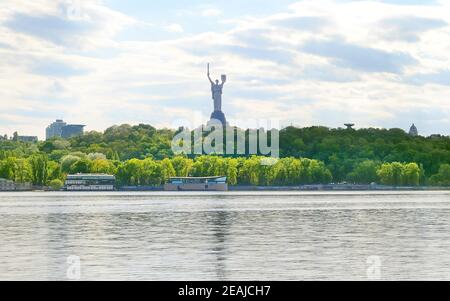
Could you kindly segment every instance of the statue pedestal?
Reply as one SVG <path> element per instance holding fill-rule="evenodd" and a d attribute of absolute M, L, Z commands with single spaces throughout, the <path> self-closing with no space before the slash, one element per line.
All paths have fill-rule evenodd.
<path fill-rule="evenodd" d="M 210 119 L 212 120 L 213 119 L 217 120 L 225 127 L 227 126 L 227 122 L 224 113 L 221 111 L 214 111 L 211 115 Z"/>

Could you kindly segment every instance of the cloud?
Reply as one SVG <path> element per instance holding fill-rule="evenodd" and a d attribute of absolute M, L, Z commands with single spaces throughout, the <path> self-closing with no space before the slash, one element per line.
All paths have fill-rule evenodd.
<path fill-rule="evenodd" d="M 68 44 L 73 43 L 74 39 L 77 39 L 95 29 L 95 24 L 84 21 L 77 21 L 66 19 L 56 16 L 47 15 L 33 16 L 20 13 L 16 13 L 12 18 L 12 19 L 5 22 L 5 26 L 15 31 L 49 41 L 58 44 Z"/>
<path fill-rule="evenodd" d="M 224 90 L 224 110 L 229 120 L 235 120 L 238 126 L 249 116 L 256 118 L 277 118 L 306 126 L 315 125 L 341 126 L 346 121 L 356 122 L 360 126 L 380 126 L 409 127 L 420 115 L 401 113 L 415 108 L 419 112 L 428 112 L 420 123 L 422 133 L 439 132 L 449 134 L 449 119 L 436 112 L 448 112 L 448 96 L 450 92 L 450 72 L 442 66 L 449 65 L 448 52 L 450 46 L 449 29 L 430 20 L 450 21 L 448 0 L 426 6 L 418 1 L 413 5 L 390 1 L 303 0 L 291 5 L 292 1 L 231 1 L 219 12 L 205 12 L 210 6 L 194 5 L 179 1 L 175 5 L 169 1 L 107 1 L 99 0 L 81 1 L 81 6 L 68 12 L 62 1 L 48 0 L 31 1 L 17 0 L 13 8 L 0 1 L 0 71 L 0 125 L 4 132 L 44 135 L 45 126 L 57 117 L 88 125 L 90 129 L 101 130 L 112 124 L 145 122 L 158 126 L 170 126 L 175 119 L 188 118 L 196 111 L 201 111 L 207 120 L 212 110 L 210 88 L 206 76 L 206 63 L 211 62 L 214 79 L 225 73 L 229 79 Z M 374 28 L 384 29 L 383 22 L 392 22 L 389 33 L 410 34 L 408 43 L 393 43 Z"/>
<path fill-rule="evenodd" d="M 450 70 L 443 70 L 438 72 L 432 73 L 427 73 L 417 74 L 409 77 L 408 76 L 406 80 L 411 83 L 415 85 L 437 84 L 438 85 L 450 86 Z"/>
<path fill-rule="evenodd" d="M 416 42 L 420 39 L 421 34 L 431 30 L 441 28 L 449 25 L 448 23 L 440 19 L 424 18 L 422 17 L 407 16 L 385 19 L 379 22 L 380 29 L 382 27 L 381 36 L 388 40 L 397 40 L 411 43 Z"/>
<path fill-rule="evenodd" d="M 207 17 L 213 17 L 220 16 L 222 13 L 222 11 L 218 9 L 212 8 L 206 8 L 208 9 L 204 9 L 201 13 L 202 16 Z"/>
<path fill-rule="evenodd" d="M 8 44 L 0 42 L 0 49 L 12 49 L 12 47 Z"/>
<path fill-rule="evenodd" d="M 31 72 L 37 74 L 46 76 L 57 77 L 69 77 L 76 76 L 87 75 L 89 71 L 85 69 L 74 67 L 63 62 L 53 60 L 46 58 L 41 60 L 34 63 L 31 68 Z"/>
<path fill-rule="evenodd" d="M 398 5 L 433 5 L 438 3 L 438 1 L 434 0 L 377 0 L 381 2 L 388 3 Z"/>
<path fill-rule="evenodd" d="M 300 30 L 313 31 L 317 31 L 322 29 L 330 23 L 328 19 L 324 17 L 310 16 L 292 16 L 294 17 L 289 17 L 277 20 L 272 21 L 272 24 L 293 29 Z"/>
<path fill-rule="evenodd" d="M 222 47 L 223 50 L 235 55 L 237 55 L 247 59 L 254 60 L 260 60 L 270 62 L 277 64 L 288 64 L 292 63 L 293 55 L 291 51 L 280 49 L 274 49 L 262 48 L 250 47 L 234 45 L 229 45 L 231 46 L 226 46 Z"/>
<path fill-rule="evenodd" d="M 13 9 L 2 9 L 0 4 L 0 20 L 4 20 L 1 24 L 1 28 L 7 29 L 15 33 L 19 33 L 38 40 L 52 43 L 58 46 L 67 47 L 73 49 L 91 48 L 92 49 L 109 43 L 114 35 L 125 27 L 136 23 L 135 19 L 108 8 L 96 0 L 86 1 L 67 1 L 59 0 L 55 1 L 41 0 L 31 4 L 19 0 Z"/>
<path fill-rule="evenodd" d="M 184 31 L 183 27 L 179 24 L 174 23 L 172 24 L 171 24 L 167 26 L 166 25 L 166 30 L 170 32 L 177 33 L 183 33 Z"/>
<path fill-rule="evenodd" d="M 306 65 L 302 71 L 301 75 L 299 77 L 306 80 L 314 80 L 328 82 L 342 82 L 340 83 L 358 81 L 362 78 L 358 73 L 347 69 L 339 68 L 327 64 L 323 65 L 318 65 L 309 64 L 311 65 Z"/>
<path fill-rule="evenodd" d="M 328 58 L 338 66 L 366 72 L 376 72 L 401 73 L 404 67 L 410 65 L 415 64 L 416 60 L 409 54 L 402 52 L 392 52 L 379 49 L 364 47 L 358 45 L 352 44 L 337 40 L 329 40 L 323 41 L 315 40 L 311 40 L 302 47 L 302 50 L 308 53 Z"/>

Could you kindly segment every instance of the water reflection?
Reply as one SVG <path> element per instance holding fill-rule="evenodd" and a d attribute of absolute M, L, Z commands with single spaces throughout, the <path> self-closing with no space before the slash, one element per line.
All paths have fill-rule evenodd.
<path fill-rule="evenodd" d="M 78 255 L 82 261 L 82 280 L 319 280 L 367 279 L 367 257 L 378 256 L 382 259 L 381 278 L 389 280 L 450 279 L 450 198 L 448 193 L 364 194 L 251 194 L 199 195 L 186 193 L 170 195 L 162 194 L 105 195 L 101 194 L 25 194 L 20 198 L 8 194 L 0 196 L 0 280 L 66 280 L 67 256 Z"/>
<path fill-rule="evenodd" d="M 228 256 L 227 251 L 227 241 L 232 223 L 231 213 L 226 211 L 218 211 L 213 211 L 209 214 L 209 218 L 207 222 L 209 227 L 213 233 L 212 246 L 211 251 L 216 257 L 216 271 L 217 279 L 222 280 L 227 280 L 226 269 L 226 260 Z"/>

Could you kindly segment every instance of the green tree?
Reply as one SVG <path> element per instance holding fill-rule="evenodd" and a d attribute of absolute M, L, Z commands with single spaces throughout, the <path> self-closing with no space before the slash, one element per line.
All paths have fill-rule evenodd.
<path fill-rule="evenodd" d="M 68 174 L 72 172 L 71 169 L 71 168 L 73 164 L 81 159 L 79 156 L 71 155 L 66 155 L 68 156 L 64 156 L 61 161 L 61 171 L 64 173 Z"/>
<path fill-rule="evenodd" d="M 173 158 L 170 160 L 175 171 L 176 176 L 181 177 L 188 177 L 191 172 L 192 167 L 193 163 L 193 160 L 182 156 L 177 156 Z"/>
<path fill-rule="evenodd" d="M 44 154 L 36 154 L 31 156 L 28 160 L 30 166 L 31 174 L 31 180 L 34 185 L 44 186 L 47 184 L 48 176 L 48 160 L 46 155 Z"/>
<path fill-rule="evenodd" d="M 444 164 L 440 166 L 438 173 L 432 176 L 430 180 L 430 181 L 433 185 L 446 186 L 450 186 L 450 164 Z"/>
<path fill-rule="evenodd" d="M 81 158 L 73 163 L 70 167 L 70 173 L 74 174 L 81 173 L 90 173 L 92 163 L 89 159 L 83 158 Z"/>
<path fill-rule="evenodd" d="M 161 182 L 163 183 L 167 183 L 170 177 L 172 177 L 176 176 L 176 172 L 174 168 L 170 159 L 166 158 L 161 161 Z"/>
<path fill-rule="evenodd" d="M 90 167 L 90 173 L 107 174 L 115 174 L 116 172 L 116 168 L 112 162 L 106 159 L 96 159 L 91 162 Z"/>
<path fill-rule="evenodd" d="M 54 179 L 49 182 L 49 186 L 53 189 L 51 190 L 60 190 L 64 185 L 64 183 L 59 179 Z"/>
<path fill-rule="evenodd" d="M 374 161 L 370 160 L 365 160 L 357 165 L 353 171 L 349 174 L 349 178 L 352 182 L 360 184 L 370 184 L 374 182 L 376 183 L 379 181 L 379 177 L 376 171 L 380 168 L 379 164 Z"/>
<path fill-rule="evenodd" d="M 19 182 L 20 183 L 24 183 L 30 181 L 30 167 L 28 162 L 26 159 L 20 158 L 15 161 L 15 170 L 14 175 L 15 173 L 15 181 Z"/>
<path fill-rule="evenodd" d="M 17 159 L 13 157 L 9 157 L 1 161 L 0 162 L 0 178 L 2 178 L 10 180 L 15 180 L 15 173 L 16 161 Z"/>
<path fill-rule="evenodd" d="M 402 181 L 404 185 L 414 186 L 418 186 L 420 183 L 420 177 L 421 171 L 417 163 L 410 163 L 409 164 L 405 164 L 403 167 L 403 181 Z"/>

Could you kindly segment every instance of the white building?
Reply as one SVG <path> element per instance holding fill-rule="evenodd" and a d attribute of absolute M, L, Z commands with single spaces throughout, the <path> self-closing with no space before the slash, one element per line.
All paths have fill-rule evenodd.
<path fill-rule="evenodd" d="M 101 174 L 77 174 L 73 175 L 68 175 L 65 184 L 65 189 L 68 191 L 111 191 L 115 190 L 115 176 L 111 175 Z"/>

